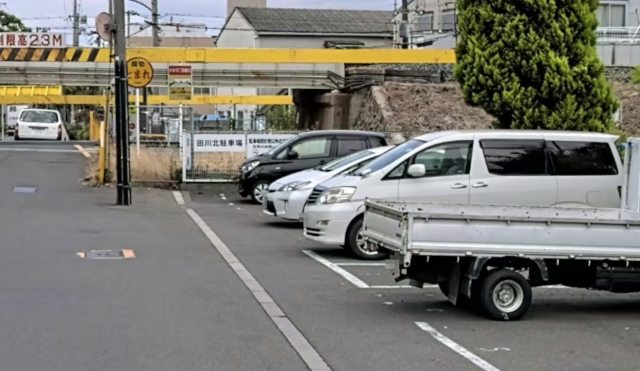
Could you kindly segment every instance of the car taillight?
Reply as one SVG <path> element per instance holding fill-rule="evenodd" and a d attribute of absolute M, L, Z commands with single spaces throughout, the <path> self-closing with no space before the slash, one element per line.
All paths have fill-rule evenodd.
<path fill-rule="evenodd" d="M 61 125 L 59 125 L 58 128 L 58 133 L 61 133 L 62 129 L 61 130 Z"/>

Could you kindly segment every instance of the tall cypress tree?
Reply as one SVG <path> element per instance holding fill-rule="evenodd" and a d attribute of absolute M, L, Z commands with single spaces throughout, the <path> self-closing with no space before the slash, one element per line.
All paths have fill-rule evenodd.
<path fill-rule="evenodd" d="M 613 115 L 618 107 L 618 103 L 604 74 L 604 67 L 596 52 L 596 34 L 597 20 L 595 14 L 599 0 L 457 0 L 458 43 L 456 47 L 457 61 L 454 70 L 455 77 L 462 87 L 465 100 L 468 104 L 481 107 L 498 119 L 500 128 L 527 129 L 559 129 L 603 132 L 613 128 Z"/>

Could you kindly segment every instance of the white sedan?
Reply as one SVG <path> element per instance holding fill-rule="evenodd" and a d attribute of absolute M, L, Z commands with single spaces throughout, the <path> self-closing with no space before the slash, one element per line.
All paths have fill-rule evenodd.
<path fill-rule="evenodd" d="M 267 196 L 263 198 L 263 213 L 287 220 L 294 220 L 299 221 L 305 205 L 315 186 L 337 175 L 349 172 L 360 167 L 389 150 L 393 146 L 386 146 L 367 149 L 335 160 L 323 166 L 299 172 L 280 179 L 270 184 Z"/>
<path fill-rule="evenodd" d="M 61 117 L 59 112 L 55 110 L 37 109 L 23 109 L 15 125 L 14 140 L 31 139 L 61 140 L 63 130 Z"/>

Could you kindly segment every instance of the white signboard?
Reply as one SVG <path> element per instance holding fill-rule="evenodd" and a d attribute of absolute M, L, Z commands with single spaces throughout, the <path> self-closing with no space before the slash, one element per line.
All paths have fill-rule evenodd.
<path fill-rule="evenodd" d="M 17 32 L 0 32 L 0 48 L 63 48 L 67 46 L 65 35 L 58 33 L 39 33 Z"/>
<path fill-rule="evenodd" d="M 247 157 L 251 157 L 267 152 L 296 135 L 294 134 L 247 134 Z"/>
<path fill-rule="evenodd" d="M 246 152 L 246 134 L 194 134 L 194 152 Z"/>

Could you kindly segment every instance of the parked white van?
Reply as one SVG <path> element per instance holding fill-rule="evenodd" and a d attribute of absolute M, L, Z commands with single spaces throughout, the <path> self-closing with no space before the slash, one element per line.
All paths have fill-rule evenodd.
<path fill-rule="evenodd" d="M 15 126 L 14 140 L 29 139 L 61 140 L 63 130 L 61 117 L 59 112 L 55 110 L 39 109 L 23 109 Z"/>
<path fill-rule="evenodd" d="M 312 192 L 302 215 L 304 223 L 304 236 L 308 239 L 325 244 L 344 246 L 361 259 L 371 260 L 385 258 L 386 252 L 370 252 L 365 249 L 361 233 L 365 199 L 505 205 L 575 207 L 619 207 L 622 181 L 622 164 L 615 145 L 616 135 L 578 132 L 488 130 L 484 131 L 460 131 L 438 132 L 417 137 L 397 146 L 369 163 L 350 176 L 338 176 L 320 184 Z"/>

